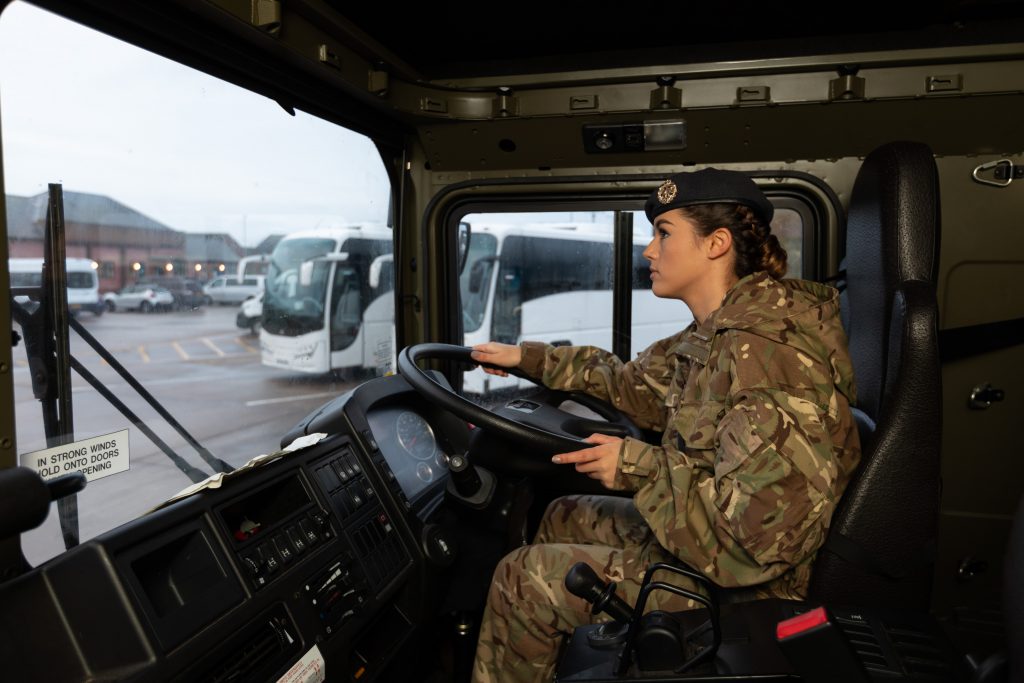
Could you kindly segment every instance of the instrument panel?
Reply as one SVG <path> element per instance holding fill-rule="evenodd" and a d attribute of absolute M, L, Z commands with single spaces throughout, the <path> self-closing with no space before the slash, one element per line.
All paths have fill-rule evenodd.
<path fill-rule="evenodd" d="M 402 405 L 380 407 L 367 415 L 370 427 L 390 469 L 407 499 L 415 500 L 434 484 L 447 478 L 448 455 L 438 440 L 431 425 L 422 414 Z"/>
<path fill-rule="evenodd" d="M 0 613 L 0 627 L 12 635 L 7 644 L 21 653 L 12 661 L 11 680 L 73 680 L 111 678 L 140 681 L 275 680 L 303 655 L 321 657 L 330 679 L 368 681 L 410 675 L 402 668 L 414 666 L 418 626 L 429 622 L 440 592 L 428 589 L 437 578 L 424 553 L 424 530 L 443 496 L 452 439 L 468 439 L 467 426 L 423 404 L 402 378 L 396 376 L 369 381 L 317 410 L 282 439 L 288 443 L 301 434 L 320 430 L 330 435 L 313 446 L 288 455 L 113 530 L 0 587 L 0 599 L 12 607 Z M 19 595 L 34 595 L 31 615 L 18 609 Z M 93 587 L 88 601 L 68 597 L 84 585 Z"/>

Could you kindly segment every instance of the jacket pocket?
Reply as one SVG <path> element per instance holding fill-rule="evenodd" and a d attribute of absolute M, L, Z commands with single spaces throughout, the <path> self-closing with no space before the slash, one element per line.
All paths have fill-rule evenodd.
<path fill-rule="evenodd" d="M 717 427 L 723 416 L 728 412 L 728 407 L 722 402 L 690 402 L 680 405 L 673 415 L 666 434 L 666 440 L 676 449 L 687 453 L 691 458 L 702 460 L 710 467 L 716 458 L 714 453 L 718 446 Z"/>

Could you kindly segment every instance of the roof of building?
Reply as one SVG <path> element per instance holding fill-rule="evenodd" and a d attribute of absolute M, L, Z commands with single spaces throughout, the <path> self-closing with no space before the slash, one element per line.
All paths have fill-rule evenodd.
<path fill-rule="evenodd" d="M 63 191 L 65 223 L 74 223 L 116 227 L 123 227 L 148 230 L 173 231 L 173 229 L 105 195 L 67 191 Z M 45 221 L 47 201 L 47 193 L 42 193 L 30 198 L 33 204 L 34 216 L 36 220 Z"/>
<path fill-rule="evenodd" d="M 178 232 L 171 228 L 105 195 L 68 191 L 63 191 L 64 219 L 66 224 L 93 225 L 165 232 Z M 30 197 L 7 195 L 8 234 L 11 238 L 32 239 L 41 239 L 47 213 L 48 193 L 44 192 Z"/>
<path fill-rule="evenodd" d="M 185 233 L 185 259 L 192 261 L 209 261 L 236 262 L 246 250 L 239 245 L 233 237 L 225 233 Z"/>
<path fill-rule="evenodd" d="M 37 239 L 41 240 L 43 236 L 43 229 L 42 224 L 35 224 L 32 219 L 32 213 L 31 198 L 22 196 L 6 195 L 6 211 L 8 231 L 8 239 L 14 240 Z"/>

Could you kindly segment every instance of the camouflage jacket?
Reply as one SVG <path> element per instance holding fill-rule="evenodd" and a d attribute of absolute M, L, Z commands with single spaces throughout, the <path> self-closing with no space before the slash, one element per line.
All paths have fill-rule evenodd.
<path fill-rule="evenodd" d="M 521 369 L 551 388 L 580 390 L 611 402 L 640 426 L 664 432 L 660 447 L 627 438 L 620 449 L 618 483 L 634 493 L 635 504 L 665 548 L 724 587 L 756 587 L 754 595 L 805 598 L 812 560 L 825 538 L 834 508 L 860 458 L 859 438 L 849 407 L 855 400 L 855 389 L 845 333 L 840 323 L 838 294 L 832 287 L 801 280 L 776 281 L 762 271 L 743 278 L 728 291 L 720 308 L 702 322 L 653 344 L 628 363 L 596 347 L 556 347 L 524 341 Z"/>

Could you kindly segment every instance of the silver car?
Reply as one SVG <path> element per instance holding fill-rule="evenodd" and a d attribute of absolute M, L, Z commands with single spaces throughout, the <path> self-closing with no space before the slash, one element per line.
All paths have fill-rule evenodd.
<path fill-rule="evenodd" d="M 159 310 L 169 310 L 174 302 L 173 294 L 168 290 L 158 286 L 147 284 L 135 284 L 126 286 L 116 293 L 111 292 L 104 295 L 104 303 L 108 311 L 123 310 L 137 310 L 144 313 Z"/>

